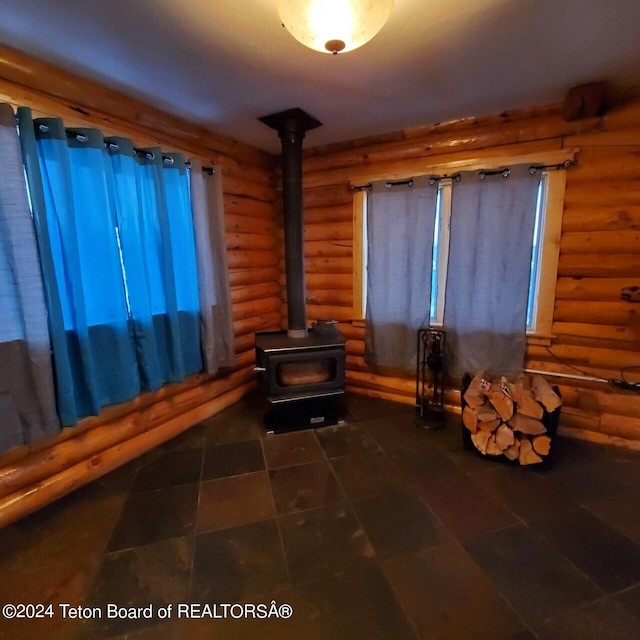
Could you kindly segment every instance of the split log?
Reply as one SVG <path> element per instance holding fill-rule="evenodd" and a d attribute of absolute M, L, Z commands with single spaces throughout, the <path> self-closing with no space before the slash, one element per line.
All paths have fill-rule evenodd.
<path fill-rule="evenodd" d="M 508 425 L 515 431 L 519 431 L 522 433 L 534 435 L 542 434 L 546 432 L 546 428 L 540 421 L 516 412 L 508 422 Z"/>
<path fill-rule="evenodd" d="M 502 450 L 497 443 L 496 440 L 495 434 L 492 434 L 487 442 L 486 452 L 487 454 L 496 456 L 502 454 Z"/>
<path fill-rule="evenodd" d="M 543 416 L 544 411 L 542 406 L 536 400 L 528 382 L 529 382 L 529 376 L 524 377 L 517 382 L 515 386 L 515 399 L 518 413 L 524 415 L 540 420 Z"/>
<path fill-rule="evenodd" d="M 477 374 L 471 381 L 464 396 L 464 400 L 470 407 L 474 408 L 484 404 L 486 400 L 485 392 L 489 388 L 488 383 L 484 374 Z"/>
<path fill-rule="evenodd" d="M 501 423 L 501 419 L 496 419 L 488 421 L 479 420 L 477 425 L 479 429 L 490 432 L 494 431 L 498 428 Z"/>
<path fill-rule="evenodd" d="M 487 431 L 478 431 L 470 435 L 473 442 L 476 447 L 481 453 L 486 454 L 488 441 L 491 436 L 491 433 Z"/>
<path fill-rule="evenodd" d="M 463 423 L 468 430 L 472 433 L 476 433 L 477 429 L 478 422 L 478 418 L 476 414 L 469 406 L 465 406 L 462 413 L 462 417 Z"/>
<path fill-rule="evenodd" d="M 561 405 L 561 400 L 553 390 L 547 381 L 542 376 L 534 375 L 532 381 L 532 388 L 535 399 L 543 405 L 548 412 L 552 412 Z"/>
<path fill-rule="evenodd" d="M 513 446 L 515 442 L 515 436 L 513 431 L 507 424 L 502 424 L 497 430 L 495 436 L 496 443 L 501 450 L 504 451 L 509 448 Z M 544 437 L 543 435 L 538 437 Z"/>
<path fill-rule="evenodd" d="M 550 451 L 551 440 L 549 436 L 544 435 L 535 436 L 532 440 L 532 444 L 534 451 L 541 455 L 548 455 Z"/>
<path fill-rule="evenodd" d="M 542 462 L 542 458 L 535 453 L 533 449 L 531 441 L 527 439 L 522 439 L 520 442 L 520 452 L 518 460 L 521 465 L 525 465 L 534 464 Z"/>
<path fill-rule="evenodd" d="M 511 395 L 510 388 L 506 380 L 506 378 L 502 377 L 500 383 L 495 382 L 492 384 L 488 394 L 489 401 L 493 406 L 499 415 L 502 421 L 508 421 L 513 414 L 514 408 L 514 401 Z"/>
<path fill-rule="evenodd" d="M 484 404 L 474 409 L 478 417 L 478 420 L 484 422 L 492 422 L 499 419 L 499 415 L 490 403 L 491 402 L 485 402 Z"/>
<path fill-rule="evenodd" d="M 513 444 L 505 449 L 503 452 L 506 457 L 510 460 L 515 460 L 519 458 L 520 452 L 520 440 L 515 440 Z"/>

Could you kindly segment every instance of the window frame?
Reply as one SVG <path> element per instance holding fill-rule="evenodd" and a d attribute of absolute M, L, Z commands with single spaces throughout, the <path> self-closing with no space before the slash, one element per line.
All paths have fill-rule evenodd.
<path fill-rule="evenodd" d="M 459 171 L 489 170 L 517 164 L 544 165 L 561 165 L 568 161 L 573 162 L 578 149 L 573 148 L 520 155 L 491 156 L 440 163 L 427 164 L 424 159 L 412 164 L 405 163 L 401 174 L 397 169 L 385 172 L 382 164 L 377 173 L 351 176 L 351 184 L 355 190 L 353 202 L 353 323 L 363 326 L 366 314 L 367 243 L 366 238 L 367 190 L 356 186 L 379 180 L 406 179 L 407 175 L 417 177 L 423 175 L 439 175 L 450 176 Z M 527 331 L 527 341 L 531 344 L 549 345 L 553 336 L 553 317 L 566 183 L 566 170 L 552 170 L 545 172 L 545 200 L 543 208 L 544 214 L 540 222 L 540 251 L 533 328 Z M 438 297 L 444 298 L 446 271 L 438 273 Z M 447 228 L 439 241 L 449 240 L 449 225 L 442 225 Z"/>

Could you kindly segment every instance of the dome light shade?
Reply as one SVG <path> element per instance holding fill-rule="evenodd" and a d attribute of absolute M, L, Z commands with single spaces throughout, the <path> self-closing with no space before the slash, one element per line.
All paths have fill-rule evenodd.
<path fill-rule="evenodd" d="M 279 14 L 282 24 L 297 41 L 314 50 L 334 54 L 351 51 L 361 46 L 373 38 L 381 29 L 389 17 L 393 6 L 393 0 L 279 0 Z"/>

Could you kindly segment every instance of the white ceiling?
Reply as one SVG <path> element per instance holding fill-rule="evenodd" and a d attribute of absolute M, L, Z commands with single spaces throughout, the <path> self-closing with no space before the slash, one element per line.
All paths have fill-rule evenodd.
<path fill-rule="evenodd" d="M 334 56 L 314 52 L 297 43 L 280 25 L 276 0 L 0 0 L 0 41 L 132 95 L 226 135 L 271 152 L 280 151 L 277 135 L 256 119 L 261 116 L 298 105 L 323 122 L 324 126 L 308 133 L 305 146 L 316 146 L 465 116 L 493 114 L 507 109 L 561 101 L 570 85 L 605 78 L 622 87 L 640 85 L 640 0 L 397 0 L 389 22 L 372 41 L 356 51 Z"/>

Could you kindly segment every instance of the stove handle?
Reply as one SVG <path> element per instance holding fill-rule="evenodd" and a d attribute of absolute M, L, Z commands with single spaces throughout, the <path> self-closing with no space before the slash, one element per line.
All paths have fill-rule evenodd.
<path fill-rule="evenodd" d="M 253 372 L 257 372 L 255 373 L 261 372 L 265 372 L 268 370 L 264 367 L 256 366 L 253 368 Z"/>

